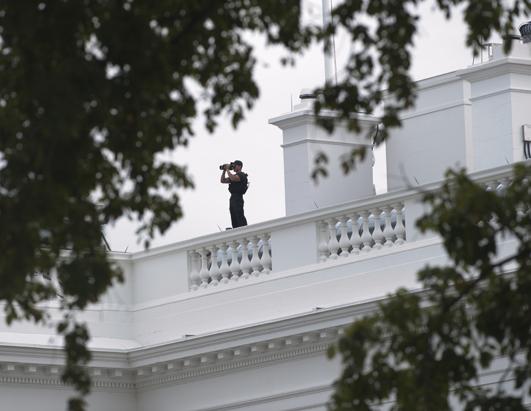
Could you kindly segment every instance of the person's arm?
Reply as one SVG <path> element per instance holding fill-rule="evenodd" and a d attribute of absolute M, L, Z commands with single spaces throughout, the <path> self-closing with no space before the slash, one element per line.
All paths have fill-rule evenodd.
<path fill-rule="evenodd" d="M 222 172 L 220 180 L 221 183 L 227 184 L 231 182 L 230 178 L 225 176 L 225 175 L 227 171 L 225 168 Z"/>
<path fill-rule="evenodd" d="M 229 180 L 229 182 L 239 182 L 241 181 L 240 176 L 236 173 L 234 173 L 234 174 L 229 171 L 227 171 L 228 176 Z"/>

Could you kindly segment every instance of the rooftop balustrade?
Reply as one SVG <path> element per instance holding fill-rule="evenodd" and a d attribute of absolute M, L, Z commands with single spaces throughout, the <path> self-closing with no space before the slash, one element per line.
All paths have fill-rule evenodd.
<path fill-rule="evenodd" d="M 373 253 L 380 255 L 399 252 L 405 243 L 411 247 L 420 240 L 435 236 L 431 233 L 420 233 L 415 226 L 416 220 L 428 210 L 421 200 L 424 192 L 436 190 L 441 184 L 430 184 L 423 186 L 384 194 L 239 228 L 197 238 L 167 246 L 128 255 L 135 268 L 135 286 L 136 304 L 170 296 L 213 292 L 289 274 L 291 270 L 317 264 L 325 265 L 332 261 L 351 263 Z M 485 172 L 474 173 L 471 177 L 492 190 L 502 190 L 510 183 L 511 167 L 506 166 Z"/>

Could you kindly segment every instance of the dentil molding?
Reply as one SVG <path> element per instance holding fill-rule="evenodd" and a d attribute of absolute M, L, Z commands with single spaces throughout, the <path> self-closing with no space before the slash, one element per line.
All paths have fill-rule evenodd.
<path fill-rule="evenodd" d="M 89 367 L 94 390 L 133 391 L 140 389 L 148 389 L 160 386 L 177 384 L 208 375 L 225 373 L 253 367 L 261 367 L 291 359 L 324 354 L 330 345 L 334 343 L 343 333 L 343 326 L 327 328 L 310 332 L 256 342 L 180 358 L 178 347 L 176 345 L 173 359 L 136 367 Z M 61 380 L 63 365 L 38 364 L 27 362 L 9 362 L 5 361 L 0 363 L 0 384 L 24 384 L 67 387 Z M 128 356 L 125 352 L 120 356 Z"/>

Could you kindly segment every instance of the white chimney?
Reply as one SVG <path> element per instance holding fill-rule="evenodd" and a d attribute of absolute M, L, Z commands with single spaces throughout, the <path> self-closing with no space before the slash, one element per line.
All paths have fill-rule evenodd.
<path fill-rule="evenodd" d="M 353 133 L 340 123 L 336 124 L 334 132 L 330 134 L 316 123 L 312 105 L 312 99 L 303 95 L 302 103 L 294 107 L 294 111 L 269 120 L 269 123 L 277 126 L 283 130 L 283 151 L 284 155 L 286 215 L 292 215 L 328 206 L 346 202 L 374 195 L 373 176 L 373 158 L 371 149 L 372 144 L 369 138 L 379 121 L 376 117 L 359 115 L 362 131 L 358 134 Z M 363 146 L 367 148 L 368 152 L 364 162 L 358 162 L 356 168 L 347 175 L 343 173 L 340 164 L 341 156 L 350 154 L 352 150 Z M 329 163 L 327 168 L 328 177 L 320 179 L 317 185 L 311 177 L 316 156 L 320 151 L 328 155 Z M 329 117 L 334 113 L 327 113 Z"/>

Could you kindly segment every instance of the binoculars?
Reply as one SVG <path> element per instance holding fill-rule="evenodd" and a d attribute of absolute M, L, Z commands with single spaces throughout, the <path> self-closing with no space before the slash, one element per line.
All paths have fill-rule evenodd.
<path fill-rule="evenodd" d="M 228 168 L 229 170 L 233 170 L 234 168 L 234 163 L 232 162 L 230 163 L 228 163 L 220 165 L 219 168 L 220 170 L 224 170 L 227 165 L 229 166 Z"/>

